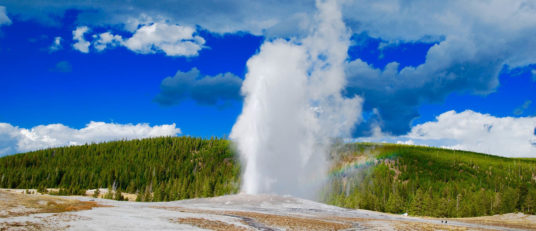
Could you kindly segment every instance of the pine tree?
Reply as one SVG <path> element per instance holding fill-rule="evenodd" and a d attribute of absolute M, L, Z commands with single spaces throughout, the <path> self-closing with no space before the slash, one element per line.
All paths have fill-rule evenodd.
<path fill-rule="evenodd" d="M 109 186 L 107 190 L 107 192 L 104 196 L 105 199 L 113 199 L 114 197 L 113 191 L 111 186 Z"/>
<path fill-rule="evenodd" d="M 149 187 L 147 187 L 143 197 L 143 201 L 146 202 L 152 201 L 153 199 L 152 200 L 152 195 L 150 190 Z"/>
<path fill-rule="evenodd" d="M 122 201 L 126 199 L 123 196 L 120 188 L 118 188 L 115 192 L 114 199 L 120 201 Z"/>
<path fill-rule="evenodd" d="M 529 190 L 527 194 L 524 202 L 522 211 L 527 214 L 534 214 L 536 209 L 536 190 Z"/>
<path fill-rule="evenodd" d="M 100 189 L 98 187 L 94 192 L 93 196 L 94 198 L 98 198 L 100 193 Z"/>
<path fill-rule="evenodd" d="M 413 215 L 421 215 L 423 214 L 425 202 L 424 201 L 424 194 L 420 188 L 419 187 L 416 192 L 411 203 L 410 208 L 410 213 Z"/>
<path fill-rule="evenodd" d="M 140 202 L 143 201 L 143 195 L 140 190 L 139 192 L 138 190 L 137 194 L 135 202 L 136 200 L 136 202 Z"/>
<path fill-rule="evenodd" d="M 403 203 L 402 199 L 399 195 L 398 193 L 395 193 L 391 194 L 387 202 L 386 207 L 386 211 L 392 213 L 398 214 L 403 212 Z"/>

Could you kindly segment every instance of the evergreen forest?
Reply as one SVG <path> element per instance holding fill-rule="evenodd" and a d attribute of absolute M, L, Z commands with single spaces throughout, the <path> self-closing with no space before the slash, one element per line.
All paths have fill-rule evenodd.
<path fill-rule="evenodd" d="M 46 188 L 61 188 L 60 194 L 84 194 L 86 189 L 105 188 L 138 194 L 139 200 L 146 201 L 166 201 L 200 197 L 209 197 L 227 194 L 236 193 L 239 187 L 239 176 L 240 168 L 230 148 L 229 141 L 225 139 L 215 138 L 207 139 L 187 137 L 162 137 L 137 140 L 111 142 L 78 146 L 55 148 L 20 154 L 0 158 L 0 187 L 7 188 L 36 188 L 42 191 Z"/>
<path fill-rule="evenodd" d="M 323 200 L 330 204 L 344 207 L 365 209 L 399 214 L 407 212 L 412 215 L 439 217 L 469 217 L 519 212 L 536 215 L 536 159 L 523 159 L 507 158 L 470 152 L 418 146 L 391 144 L 352 143 L 335 145 L 331 155 L 334 162 L 333 171 L 329 174 L 330 182 L 323 191 Z"/>

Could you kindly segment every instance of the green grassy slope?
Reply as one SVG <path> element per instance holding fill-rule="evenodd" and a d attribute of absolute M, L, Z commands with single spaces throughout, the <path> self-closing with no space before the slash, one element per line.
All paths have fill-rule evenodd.
<path fill-rule="evenodd" d="M 403 145 L 354 143 L 334 146 L 331 157 L 333 163 L 328 182 L 322 192 L 322 200 L 334 205 L 396 213 L 408 212 L 413 215 L 422 215 L 442 217 L 454 217 L 487 215 L 519 211 L 535 214 L 536 202 L 536 159 L 512 159 L 468 152 Z M 205 197 L 236 193 L 239 186 L 240 167 L 235 155 L 231 150 L 229 141 L 222 139 L 205 139 L 186 137 L 169 137 L 104 143 L 42 150 L 0 158 L 0 188 L 64 188 L 63 193 L 76 194 L 86 189 L 102 187 L 116 188 L 126 192 L 137 193 L 140 201 L 163 201 L 199 197 Z"/>

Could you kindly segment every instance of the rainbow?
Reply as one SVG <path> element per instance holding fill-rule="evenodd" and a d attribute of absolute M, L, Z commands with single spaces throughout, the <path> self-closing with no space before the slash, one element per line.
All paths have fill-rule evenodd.
<path fill-rule="evenodd" d="M 398 157 L 398 154 L 395 152 L 391 152 L 393 153 L 388 153 L 382 154 L 376 157 L 370 157 L 365 159 L 361 159 L 351 162 L 343 164 L 339 167 L 331 169 L 328 174 L 329 178 L 333 178 L 345 176 L 353 173 L 356 171 L 368 168 L 368 167 L 373 166 L 379 164 L 381 160 L 388 159 L 394 159 Z"/>

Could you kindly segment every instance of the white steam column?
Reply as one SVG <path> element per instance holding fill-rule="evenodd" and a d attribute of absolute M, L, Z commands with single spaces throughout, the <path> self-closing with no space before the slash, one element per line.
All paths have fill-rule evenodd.
<path fill-rule="evenodd" d="M 258 53 L 247 61 L 248 72 L 242 87 L 242 93 L 245 97 L 243 110 L 232 130 L 230 138 L 237 144 L 243 167 L 243 180 L 242 191 L 249 194 L 268 193 L 288 194 L 313 199 L 327 174 L 327 149 L 331 138 L 347 136 L 357 121 L 361 113 L 361 99 L 357 97 L 351 99 L 343 98 L 341 92 L 345 85 L 344 64 L 346 60 L 349 43 L 349 34 L 343 22 L 339 6 L 335 1 L 318 1 L 314 27 L 309 35 L 303 39 L 266 41 Z"/>

